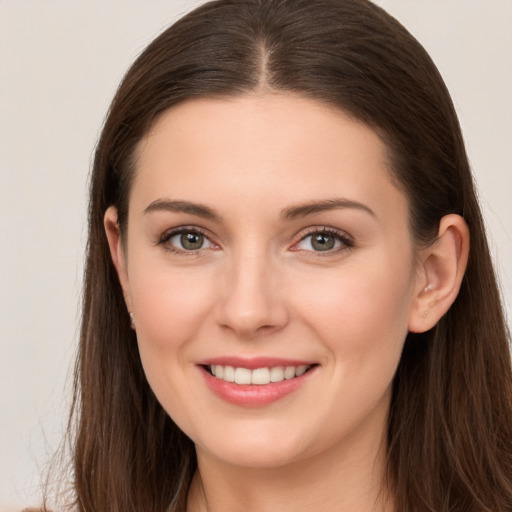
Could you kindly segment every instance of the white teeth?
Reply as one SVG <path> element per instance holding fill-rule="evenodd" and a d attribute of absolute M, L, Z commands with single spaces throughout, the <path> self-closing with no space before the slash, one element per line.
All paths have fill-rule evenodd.
<path fill-rule="evenodd" d="M 252 384 L 255 385 L 265 385 L 271 383 L 279 382 L 303 375 L 312 365 L 289 366 L 285 367 L 280 366 L 272 367 L 264 367 L 251 370 L 246 368 L 229 366 L 215 365 L 211 365 L 210 370 L 213 376 L 224 381 L 244 385 Z"/>
<path fill-rule="evenodd" d="M 220 365 L 216 365 L 215 368 L 215 376 L 220 379 L 224 379 L 223 378 L 224 367 Z"/>
<path fill-rule="evenodd" d="M 284 373 L 284 378 L 288 380 L 294 377 L 295 377 L 295 367 L 289 366 L 285 368 Z"/>
<path fill-rule="evenodd" d="M 254 369 L 252 372 L 251 379 L 251 383 L 254 384 L 260 385 L 269 384 L 270 382 L 270 372 L 269 368 L 260 368 L 258 369 Z"/>
<path fill-rule="evenodd" d="M 235 378 L 234 382 L 237 384 L 251 384 L 251 371 L 250 369 L 242 368 L 236 368 L 234 374 L 235 372 Z"/>
<path fill-rule="evenodd" d="M 308 366 L 307 365 L 304 365 L 297 367 L 295 374 L 298 377 L 304 374 L 308 368 Z"/>
<path fill-rule="evenodd" d="M 227 367 L 224 367 L 223 379 L 227 382 L 235 382 L 235 371 L 234 367 L 230 366 L 225 366 Z"/>
<path fill-rule="evenodd" d="M 279 382 L 283 380 L 284 380 L 284 368 L 282 367 L 274 367 L 270 369 L 270 381 L 273 382 Z"/>

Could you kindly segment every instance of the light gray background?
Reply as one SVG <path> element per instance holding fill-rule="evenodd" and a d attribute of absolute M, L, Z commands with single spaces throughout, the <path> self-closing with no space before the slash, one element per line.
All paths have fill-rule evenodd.
<path fill-rule="evenodd" d="M 76 341 L 83 255 L 86 235 L 86 187 L 92 152 L 108 105 L 125 70 L 150 40 L 174 19 L 202 1 L 184 0 L 110 0 L 104 1 L 0 0 L 0 380 L 0 508 L 38 503 L 40 472 L 61 438 L 69 396 L 69 374 Z M 510 318 L 512 298 L 512 99 L 512 0 L 381 0 L 377 2 L 397 17 L 424 44 L 443 74 L 458 110 L 481 197 Z"/>

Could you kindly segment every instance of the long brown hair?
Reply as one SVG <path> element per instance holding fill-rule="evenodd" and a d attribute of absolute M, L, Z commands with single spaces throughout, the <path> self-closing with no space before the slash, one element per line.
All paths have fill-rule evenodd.
<path fill-rule="evenodd" d="M 434 64 L 419 43 L 392 17 L 367 0 L 219 0 L 203 5 L 177 22 L 151 43 L 128 71 L 113 101 L 96 150 L 90 190 L 89 227 L 82 324 L 70 429 L 72 437 L 74 508 L 79 511 L 145 512 L 185 510 L 188 487 L 196 465 L 194 446 L 159 405 L 147 383 L 103 227 L 103 217 L 108 206 L 116 205 L 122 234 L 126 229 L 129 192 L 135 169 L 134 149 L 162 113 L 179 102 L 196 97 L 232 96 L 259 90 L 291 92 L 327 103 L 366 123 L 382 137 L 389 151 L 395 181 L 409 199 L 411 234 L 421 244 L 434 240 L 441 217 L 452 212 L 464 216 L 472 235 L 469 263 L 458 298 L 440 322 L 430 332 L 408 335 L 395 379 L 388 429 L 388 472 L 385 483 L 396 500 L 396 511 L 466 512 L 471 511 L 503 512 L 512 510 L 512 379 L 507 330 L 460 128 L 449 94 Z"/>

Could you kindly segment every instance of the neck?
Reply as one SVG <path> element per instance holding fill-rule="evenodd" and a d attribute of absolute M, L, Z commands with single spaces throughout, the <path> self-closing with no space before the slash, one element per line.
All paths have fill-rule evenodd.
<path fill-rule="evenodd" d="M 353 440 L 326 453 L 321 453 L 309 458 L 273 468 L 257 468 L 233 466 L 213 457 L 197 447 L 198 467 L 191 486 L 188 503 L 188 512 L 294 512 L 298 510 L 314 510 L 318 512 L 330 512 L 334 510 L 342 512 L 393 512 L 393 507 L 383 484 L 384 480 L 386 449 L 382 438 L 359 444 Z"/>

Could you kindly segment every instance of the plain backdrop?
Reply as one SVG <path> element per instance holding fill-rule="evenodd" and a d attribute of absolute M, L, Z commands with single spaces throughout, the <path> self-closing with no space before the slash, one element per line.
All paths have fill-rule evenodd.
<path fill-rule="evenodd" d="M 0 385 L 0 508 L 38 503 L 41 472 L 61 438 L 69 400 L 70 376 L 78 329 L 80 289 L 86 231 L 86 191 L 92 153 L 110 100 L 121 78 L 130 63 L 163 28 L 201 1 L 185 0 L 95 0 L 66 2 L 53 0 L 0 0 Z M 425 46 L 442 72 L 459 113 L 483 207 L 492 246 L 510 318 L 512 298 L 512 98 L 512 0 L 381 0 L 377 2 L 398 18 Z"/>

